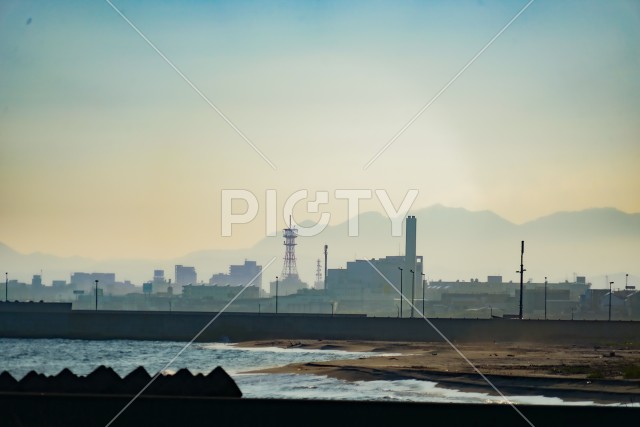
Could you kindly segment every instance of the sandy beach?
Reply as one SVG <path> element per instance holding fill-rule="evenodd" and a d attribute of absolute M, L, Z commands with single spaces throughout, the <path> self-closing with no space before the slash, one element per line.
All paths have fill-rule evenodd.
<path fill-rule="evenodd" d="M 541 395 L 575 401 L 593 401 L 599 403 L 640 403 L 640 344 L 605 345 L 601 346 L 547 345 L 520 343 L 485 343 L 456 345 L 459 353 L 447 343 L 305 340 L 269 340 L 245 342 L 237 345 L 247 347 L 269 347 L 376 352 L 382 355 L 357 359 L 297 364 L 257 371 L 263 373 L 287 373 L 324 375 L 348 381 L 391 380 L 412 379 L 434 381 L 440 386 L 465 391 L 473 391 L 497 394 L 495 390 L 475 371 L 470 362 L 505 395 Z"/>

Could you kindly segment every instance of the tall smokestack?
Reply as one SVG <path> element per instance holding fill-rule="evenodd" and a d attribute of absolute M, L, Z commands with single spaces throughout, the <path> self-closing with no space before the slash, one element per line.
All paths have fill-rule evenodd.
<path fill-rule="evenodd" d="M 403 271 L 405 283 L 411 283 L 410 291 L 412 305 L 411 308 L 411 317 L 414 317 L 415 280 L 417 264 L 416 251 L 416 235 L 417 225 L 415 216 L 408 216 L 406 220 L 406 236 L 405 259 L 405 268 Z M 412 274 L 410 270 L 414 270 L 414 274 Z M 409 287 L 407 287 L 407 292 L 409 292 Z"/>

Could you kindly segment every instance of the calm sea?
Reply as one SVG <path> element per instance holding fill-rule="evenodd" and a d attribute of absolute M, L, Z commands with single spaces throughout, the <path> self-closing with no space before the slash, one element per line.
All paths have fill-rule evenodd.
<path fill-rule="evenodd" d="M 245 397 L 267 398 L 339 399 L 360 400 L 387 400 L 474 403 L 502 403 L 501 398 L 481 393 L 472 393 L 440 388 L 435 382 L 413 380 L 348 382 L 323 376 L 284 374 L 247 374 L 242 372 L 297 363 L 368 357 L 381 354 L 371 353 L 324 350 L 265 348 L 239 348 L 231 344 L 209 343 L 194 343 L 185 350 L 166 371 L 172 372 L 185 367 L 194 373 L 207 373 L 217 366 L 222 367 L 236 380 Z M 123 376 L 142 364 L 152 375 L 164 367 L 185 346 L 183 342 L 115 340 L 104 341 L 54 339 L 0 339 L 0 371 L 6 370 L 19 379 L 31 370 L 50 375 L 56 374 L 66 367 L 77 374 L 86 375 L 100 365 L 109 366 Z M 564 402 L 560 399 L 537 396 L 508 396 L 514 403 L 545 404 L 594 404 L 591 402 Z"/>

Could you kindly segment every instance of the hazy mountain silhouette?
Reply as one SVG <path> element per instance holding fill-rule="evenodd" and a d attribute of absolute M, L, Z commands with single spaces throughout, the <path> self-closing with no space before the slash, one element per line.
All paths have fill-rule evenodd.
<path fill-rule="evenodd" d="M 633 275 L 640 273 L 638 262 L 640 258 L 640 214 L 628 214 L 612 208 L 589 209 L 577 212 L 560 212 L 519 225 L 512 223 L 489 211 L 476 211 L 435 205 L 412 213 L 417 217 L 418 241 L 418 254 L 424 256 L 427 275 L 432 280 L 442 279 L 446 280 L 482 278 L 490 274 L 504 275 L 505 280 L 517 280 L 515 272 L 519 267 L 520 240 L 526 240 L 525 263 L 526 277 L 542 281 L 545 275 L 555 280 L 571 279 L 574 272 L 581 275 L 592 276 L 625 271 Z M 39 253 L 24 255 L 0 243 L 0 265 L 14 277 L 27 280 L 42 269 L 47 283 L 53 278 L 68 280 L 72 271 L 88 271 L 115 272 L 118 280 L 128 279 L 139 285 L 152 277 L 153 269 L 162 268 L 168 278 L 173 278 L 174 264 L 192 265 L 196 267 L 199 280 L 207 281 L 212 273 L 227 272 L 229 264 L 242 263 L 244 259 L 254 259 L 265 265 L 275 256 L 275 261 L 264 274 L 264 284 L 281 273 L 283 252 L 282 237 L 266 237 L 251 248 L 240 250 L 210 250 L 194 252 L 176 259 L 166 260 L 129 259 L 98 261 L 80 257 L 63 258 Z M 323 246 L 329 244 L 329 268 L 338 268 L 355 259 L 374 258 L 404 253 L 404 235 L 397 237 L 391 236 L 391 221 L 381 213 L 367 212 L 359 216 L 359 237 L 349 237 L 347 222 L 328 227 L 319 236 L 298 238 L 297 256 L 299 272 L 303 280 L 313 283 L 317 258 L 323 259 Z M 312 226 L 310 222 L 301 226 Z"/>
<path fill-rule="evenodd" d="M 600 237 L 609 239 L 614 238 L 631 238 L 636 239 L 640 237 L 640 213 L 628 214 L 612 208 L 596 208 L 577 212 L 559 212 L 527 223 L 522 226 L 523 230 L 529 234 L 550 235 L 578 240 Z"/>

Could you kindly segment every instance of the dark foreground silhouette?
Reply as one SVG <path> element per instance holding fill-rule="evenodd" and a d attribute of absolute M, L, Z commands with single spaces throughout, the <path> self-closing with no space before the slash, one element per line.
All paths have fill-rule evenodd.
<path fill-rule="evenodd" d="M 141 366 L 122 378 L 110 367 L 100 366 L 86 376 L 79 376 L 74 374 L 68 369 L 63 369 L 58 375 L 48 376 L 31 371 L 20 380 L 16 380 L 12 375 L 5 371 L 0 374 L 0 392 L 5 393 L 101 394 L 108 395 L 136 395 L 152 380 L 152 376 Z M 243 396 L 235 382 L 221 367 L 217 367 L 208 374 L 199 374 L 193 375 L 188 369 L 181 369 L 174 374 L 159 375 L 143 393 L 147 395 L 160 396 L 181 396 L 222 397 L 237 398 Z"/>
<path fill-rule="evenodd" d="M 0 376 L 0 426 L 62 427 L 75 426 L 106 426 L 111 420 L 114 427 L 165 426 L 311 426 L 344 425 L 389 426 L 404 422 L 413 422 L 452 426 L 528 426 L 528 422 L 508 404 L 466 404 L 369 401 L 294 400 L 284 399 L 245 399 L 233 379 L 219 366 L 207 375 L 200 374 L 194 375 L 184 368 L 173 375 L 161 375 L 114 420 L 116 416 L 152 378 L 141 366 L 122 378 L 110 368 L 101 366 L 87 376 L 77 376 L 66 369 L 54 376 L 46 376 L 32 371 L 18 381 L 5 371 Z M 560 425 L 601 426 L 604 420 L 614 420 L 621 425 L 634 425 L 640 415 L 640 408 L 591 406 L 552 406 L 518 405 L 518 409 L 534 425 Z"/>

